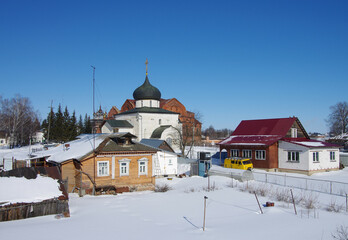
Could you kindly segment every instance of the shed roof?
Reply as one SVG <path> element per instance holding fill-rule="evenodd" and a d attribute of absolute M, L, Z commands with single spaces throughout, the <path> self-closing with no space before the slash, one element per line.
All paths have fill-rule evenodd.
<path fill-rule="evenodd" d="M 167 151 L 169 150 L 169 151 L 174 153 L 175 152 L 172 148 L 165 140 L 159 139 L 143 139 L 139 142 L 142 144 L 159 149 Z"/>
<path fill-rule="evenodd" d="M 325 142 L 316 140 L 306 139 L 300 138 L 302 139 L 282 139 L 283 141 L 291 143 L 309 148 L 338 148 L 341 147 L 335 144 Z"/>

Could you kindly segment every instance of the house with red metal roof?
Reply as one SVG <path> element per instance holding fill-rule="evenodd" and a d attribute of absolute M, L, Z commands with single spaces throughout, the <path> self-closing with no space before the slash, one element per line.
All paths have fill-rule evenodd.
<path fill-rule="evenodd" d="M 228 153 L 228 157 L 233 157 L 250 158 L 255 168 L 272 169 L 282 171 L 302 172 L 309 174 L 316 172 L 339 169 L 339 146 L 328 143 L 310 139 L 306 131 L 297 117 L 288 117 L 290 118 L 247 120 L 243 120 L 229 137 L 223 140 L 219 144 L 220 148 L 220 152 L 225 149 Z"/>

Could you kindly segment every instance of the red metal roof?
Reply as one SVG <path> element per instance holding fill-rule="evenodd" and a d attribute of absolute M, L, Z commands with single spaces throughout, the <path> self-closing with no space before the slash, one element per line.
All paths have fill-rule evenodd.
<path fill-rule="evenodd" d="M 269 119 L 251 120 L 243 120 L 238 126 L 231 136 L 225 139 L 217 144 L 224 145 L 270 145 L 285 137 L 287 133 L 293 124 L 297 119 L 295 116 L 290 118 Z"/>
<path fill-rule="evenodd" d="M 268 119 L 254 120 L 243 120 L 238 126 L 235 130 L 232 135 L 274 135 L 285 136 L 286 134 L 293 124 L 297 119 L 295 116 L 291 118 Z"/>

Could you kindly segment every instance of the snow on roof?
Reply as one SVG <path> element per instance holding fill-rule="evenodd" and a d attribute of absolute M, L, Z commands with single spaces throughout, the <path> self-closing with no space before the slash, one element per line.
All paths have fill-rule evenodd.
<path fill-rule="evenodd" d="M 300 139 L 302 140 L 296 139 L 284 139 L 284 141 L 299 145 L 301 145 L 310 148 L 339 148 L 339 146 L 334 144 L 329 143 L 321 141 L 314 140 L 308 139 Z"/>
<path fill-rule="evenodd" d="M 85 134 L 80 136 L 79 135 L 79 139 L 68 142 L 55 148 L 50 149 L 45 152 L 41 152 L 46 156 L 50 156 L 47 159 L 47 161 L 53 161 L 59 163 L 61 163 L 68 160 L 75 159 L 79 159 L 84 156 L 88 154 L 93 152 L 93 147 L 97 148 L 102 141 L 104 141 L 105 138 L 109 136 L 109 134 L 101 134 L 95 135 L 95 140 L 94 139 L 93 134 Z M 68 143 L 70 147 L 65 147 Z"/>
<path fill-rule="evenodd" d="M 12 177 L 0 177 L 0 187 L 1 191 L 0 198 L 0 203 L 3 203 L 5 205 L 13 203 L 30 202 L 38 202 L 49 199 L 55 198 L 63 195 L 59 189 L 59 185 L 58 181 L 48 177 L 38 175 L 36 179 L 31 179 Z"/>
<path fill-rule="evenodd" d="M 326 146 L 321 142 L 293 142 L 301 145 L 303 145 L 311 147 L 321 147 Z"/>
<path fill-rule="evenodd" d="M 233 135 L 224 140 L 217 144 L 224 145 L 270 145 L 278 141 L 281 137 L 282 136 L 274 135 Z"/>

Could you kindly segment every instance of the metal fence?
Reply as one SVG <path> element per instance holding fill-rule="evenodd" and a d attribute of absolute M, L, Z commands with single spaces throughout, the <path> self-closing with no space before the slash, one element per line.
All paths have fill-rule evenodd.
<path fill-rule="evenodd" d="M 284 174 L 280 175 L 280 174 L 265 173 L 257 172 L 253 172 L 254 178 L 257 181 L 262 182 L 279 185 L 293 188 L 297 188 L 305 190 L 309 190 L 334 195 L 347 197 L 346 196 L 348 193 L 348 183 L 334 181 L 315 179 L 290 176 Z"/>

